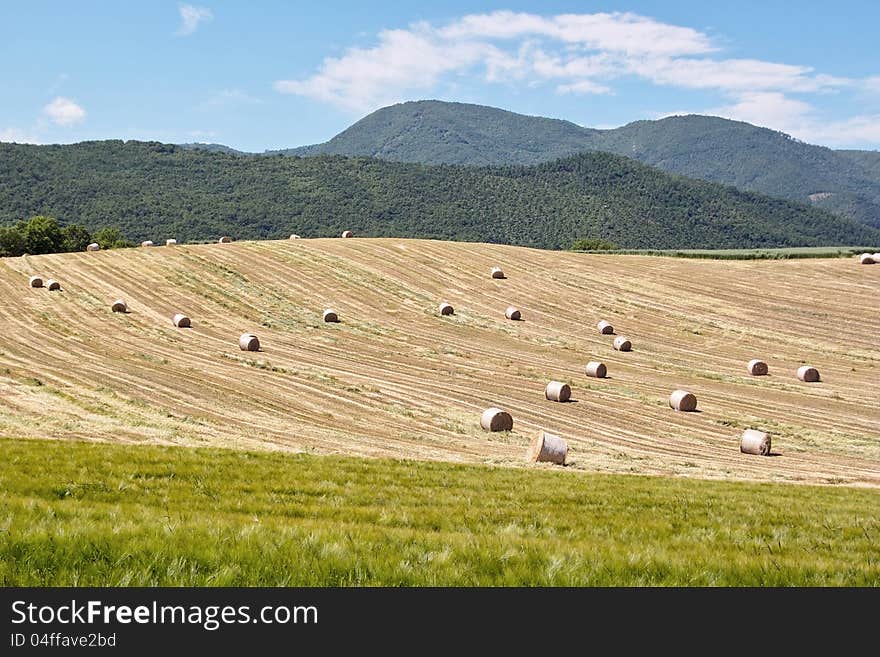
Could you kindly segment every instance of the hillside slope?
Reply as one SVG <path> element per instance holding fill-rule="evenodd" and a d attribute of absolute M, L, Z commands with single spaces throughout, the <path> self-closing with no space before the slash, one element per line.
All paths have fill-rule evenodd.
<path fill-rule="evenodd" d="M 667 174 L 627 158 L 604 153 L 588 153 L 532 167 L 501 167 L 431 166 L 329 156 L 310 158 L 242 157 L 155 143 L 108 141 L 62 146 L 0 145 L 0 223 L 42 214 L 94 228 L 109 224 L 118 225 L 129 238 L 159 242 L 170 236 L 184 241 L 215 240 L 224 233 L 239 239 L 284 237 L 293 232 L 309 237 L 337 235 L 348 228 L 363 236 L 421 237 L 492 242 L 547 248 L 565 248 L 583 236 L 603 238 L 626 248 L 747 248 L 880 243 L 880 231 L 806 206 Z"/>
<path fill-rule="evenodd" d="M 569 442 L 571 469 L 724 478 L 880 485 L 880 410 L 877 405 L 880 317 L 863 309 L 876 307 L 880 292 L 880 267 L 859 266 L 854 259 L 733 262 L 556 253 L 505 246 L 396 239 L 334 239 L 202 245 L 0 259 L 0 432 L 1 436 L 270 449 L 523 466 L 527 444 L 539 427 L 561 435 Z M 740 455 L 737 438 L 748 425 L 771 430 L 776 459 Z M 495 404 L 509 410 L 516 421 L 512 434 L 486 434 L 478 427 L 479 412 Z M 634 351 L 620 354 L 594 327 L 604 317 L 633 341 Z M 700 413 L 678 413 L 667 407 L 668 394 L 679 387 L 693 391 L 699 399 Z M 544 385 L 553 379 L 571 382 L 574 403 L 560 404 L 544 400 Z M 806 361 L 820 369 L 822 384 L 800 384 L 793 372 Z M 27 287 L 32 273 L 59 279 L 62 293 Z M 258 353 L 240 352 L 237 341 L 242 332 L 256 332 L 264 349 Z M 609 379 L 586 379 L 583 364 L 598 358 L 608 365 Z M 770 377 L 746 376 L 745 363 L 755 356 L 769 361 Z M 169 318 L 178 311 L 191 315 L 193 329 L 175 329 Z M 523 310 L 523 322 L 507 322 L 502 314 L 510 303 Z M 320 314 L 329 306 L 339 313 L 341 324 L 324 324 Z M 113 315 L 109 303 L 122 296 L 132 312 Z M 454 304 L 455 315 L 440 318 L 435 311 L 440 300 Z M 490 279 L 489 269 L 501 264 L 509 278 Z"/>
<path fill-rule="evenodd" d="M 814 203 L 839 214 L 880 228 L 880 172 L 877 152 L 834 150 L 797 141 L 782 133 L 742 122 L 701 115 L 676 116 L 654 121 L 638 121 L 615 129 L 599 130 L 584 128 L 568 121 L 523 115 L 485 106 L 437 101 L 419 101 L 399 104 L 377 110 L 324 144 L 286 150 L 285 154 L 306 156 L 322 154 L 366 155 L 395 161 L 477 165 L 536 164 L 588 150 L 610 152 L 630 157 L 670 172 L 797 201 Z"/>

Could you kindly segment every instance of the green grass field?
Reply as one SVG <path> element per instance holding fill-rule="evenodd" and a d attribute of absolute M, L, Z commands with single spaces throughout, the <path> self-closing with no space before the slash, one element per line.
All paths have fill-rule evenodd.
<path fill-rule="evenodd" d="M 602 250 L 578 251 L 584 253 L 620 255 L 646 255 L 686 258 L 734 260 L 781 259 L 850 257 L 867 252 L 876 252 L 876 247 L 832 246 L 827 247 L 805 247 L 754 249 L 683 249 L 661 250 L 637 250 L 633 249 L 619 250 Z"/>
<path fill-rule="evenodd" d="M 3 439 L 0 466 L 0 583 L 5 586 L 138 585 L 258 586 L 407 585 L 838 585 L 877 586 L 880 582 L 880 491 L 865 489 L 741 483 L 619 475 L 594 475 L 541 468 L 526 469 L 219 450 Z"/>

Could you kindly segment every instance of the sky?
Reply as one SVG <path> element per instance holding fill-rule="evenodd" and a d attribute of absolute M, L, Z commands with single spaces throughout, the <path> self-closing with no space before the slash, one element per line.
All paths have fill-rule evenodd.
<path fill-rule="evenodd" d="M 801 140 L 830 147 L 880 150 L 880 3 L 875 0 L 723 2 L 680 0 L 613 2 L 421 2 L 222 2 L 218 0 L 132 2 L 0 0 L 0 142 L 65 143 L 99 139 L 132 139 L 171 142 L 214 142 L 253 152 L 323 142 L 375 109 L 405 100 L 434 99 L 489 105 L 525 114 L 561 118 L 588 127 L 611 128 L 637 120 L 692 113 L 717 115 L 783 131 Z"/>

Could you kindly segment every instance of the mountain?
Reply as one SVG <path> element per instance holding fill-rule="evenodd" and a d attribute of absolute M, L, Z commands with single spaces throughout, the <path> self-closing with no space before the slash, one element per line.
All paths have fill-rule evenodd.
<path fill-rule="evenodd" d="M 371 113 L 326 143 L 279 151 L 287 155 L 306 156 L 326 154 L 375 157 L 387 160 L 428 164 L 499 165 L 532 165 L 594 149 L 600 131 L 586 129 L 568 121 L 528 116 L 484 106 L 436 101 L 416 101 L 392 106 Z"/>
<path fill-rule="evenodd" d="M 478 167 L 400 163 L 370 158 L 318 157 L 245 157 L 151 142 L 106 141 L 44 146 L 0 144 L 0 224 L 42 213 L 92 229 L 107 224 L 118 225 L 129 238 L 161 240 L 171 236 L 184 241 L 213 240 L 226 233 L 238 239 L 283 237 L 293 232 L 306 236 L 337 235 L 346 228 L 362 236 L 395 236 L 480 241 L 547 248 L 566 248 L 577 238 L 603 238 L 626 248 L 727 248 L 880 244 L 880 231 L 808 206 L 665 173 L 621 156 L 594 151 L 534 166 Z"/>
<path fill-rule="evenodd" d="M 586 151 L 605 151 L 631 157 L 666 171 L 815 205 L 880 228 L 880 153 L 867 151 L 838 151 L 801 142 L 782 133 L 746 123 L 699 115 L 679 116 L 653 121 L 639 121 L 611 130 L 588 129 L 566 121 L 517 114 L 489 107 L 437 101 L 407 102 L 377 110 L 327 142 L 278 152 L 300 156 L 335 154 L 376 157 L 393 161 L 474 165 L 535 164 Z"/>

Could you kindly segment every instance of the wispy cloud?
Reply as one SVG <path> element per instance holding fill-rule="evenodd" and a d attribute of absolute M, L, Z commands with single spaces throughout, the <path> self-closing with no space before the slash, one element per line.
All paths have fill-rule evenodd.
<path fill-rule="evenodd" d="M 63 127 L 69 127 L 83 121 L 86 116 L 86 112 L 82 107 L 72 100 L 65 97 L 57 96 L 43 108 L 42 112 L 51 122 Z"/>
<path fill-rule="evenodd" d="M 468 15 L 441 27 L 424 22 L 379 33 L 375 46 L 349 49 L 342 56 L 326 58 L 317 71 L 306 78 L 276 81 L 277 91 L 301 95 L 357 111 L 373 109 L 378 105 L 402 100 L 415 91 L 432 90 L 448 77 L 477 72 L 488 82 L 523 82 L 533 86 L 550 82 L 557 93 L 610 94 L 612 80 L 631 75 L 658 85 L 695 89 L 714 89 L 727 92 L 747 92 L 757 90 L 808 92 L 828 91 L 852 84 L 851 80 L 818 74 L 811 67 L 758 60 L 717 58 L 717 48 L 708 35 L 696 30 L 629 13 L 568 14 L 546 17 L 533 14 L 498 11 L 493 13 Z"/>
<path fill-rule="evenodd" d="M 28 144 L 39 144 L 40 142 L 35 137 L 24 131 L 14 128 L 7 128 L 5 129 L 0 129 L 0 142 Z"/>
<path fill-rule="evenodd" d="M 779 130 L 804 141 L 823 144 L 831 146 L 880 143 L 880 114 L 870 115 L 859 115 L 840 120 L 827 120 L 809 103 L 775 92 L 753 92 L 740 95 L 735 103 L 725 106 L 708 109 L 701 113 L 710 114 Z"/>
<path fill-rule="evenodd" d="M 195 32 L 201 23 L 211 21 L 214 17 L 212 11 L 205 7 L 186 4 L 182 4 L 178 7 L 181 23 L 176 33 L 179 36 L 186 36 Z"/>

